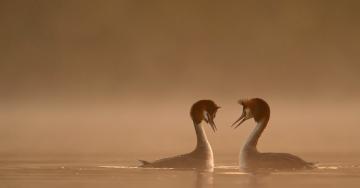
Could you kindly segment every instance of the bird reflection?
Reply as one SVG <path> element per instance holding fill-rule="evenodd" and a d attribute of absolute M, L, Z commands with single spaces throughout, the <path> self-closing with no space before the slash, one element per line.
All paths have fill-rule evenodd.
<path fill-rule="evenodd" d="M 200 171 L 196 171 L 196 178 L 194 186 L 196 188 L 213 188 L 213 184 L 214 180 L 213 176 L 213 172 L 206 172 Z"/>
<path fill-rule="evenodd" d="M 262 180 L 266 175 L 264 174 L 251 174 L 248 178 L 247 184 L 246 184 L 247 186 L 245 187 L 254 188 L 262 188 L 267 187 L 266 184 L 263 183 Z"/>

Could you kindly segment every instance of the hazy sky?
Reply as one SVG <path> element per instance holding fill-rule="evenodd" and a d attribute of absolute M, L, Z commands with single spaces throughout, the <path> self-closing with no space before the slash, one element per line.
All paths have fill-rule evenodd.
<path fill-rule="evenodd" d="M 199 99 L 210 98 L 223 107 L 219 112 L 215 121 L 219 129 L 219 133 L 209 135 L 215 152 L 237 152 L 254 124 L 250 121 L 235 131 L 228 127 L 241 113 L 241 107 L 235 103 L 240 98 L 262 97 L 269 102 L 272 110 L 270 124 L 260 142 L 260 150 L 301 152 L 308 151 L 340 151 L 344 152 L 359 151 L 360 115 L 360 73 L 360 23 L 359 1 L 230 1 L 223 2 L 123 1 L 12 1 L 0 1 L 0 152 L 64 152 L 157 153 L 177 153 L 191 150 L 195 141 L 192 123 L 189 117 L 190 106 Z"/>

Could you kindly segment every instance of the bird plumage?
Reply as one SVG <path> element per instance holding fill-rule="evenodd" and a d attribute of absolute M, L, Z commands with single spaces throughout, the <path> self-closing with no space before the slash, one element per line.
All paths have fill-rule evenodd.
<path fill-rule="evenodd" d="M 243 112 L 241 116 L 238 120 L 234 122 L 233 126 L 237 127 L 245 121 L 249 119 L 253 118 L 257 124 L 245 143 L 240 153 L 240 167 L 246 170 L 269 169 L 285 170 L 308 169 L 314 168 L 314 164 L 306 161 L 292 154 L 284 153 L 262 153 L 257 150 L 257 144 L 260 137 L 262 133 L 265 129 L 268 123 L 270 116 L 270 108 L 268 104 L 262 99 L 258 98 L 247 100 L 240 100 L 239 102 L 243 107 Z"/>
<path fill-rule="evenodd" d="M 209 142 L 208 141 L 204 130 L 201 124 L 203 120 L 210 125 L 214 132 L 216 131 L 216 126 L 214 120 L 216 113 L 219 108 L 213 101 L 209 100 L 200 100 L 192 105 L 190 112 L 190 115 L 193 121 L 197 139 L 197 144 L 195 148 L 192 152 L 185 154 L 161 159 L 151 162 L 139 160 L 143 164 L 138 167 L 151 168 L 166 168 L 189 169 L 197 169 L 201 170 L 212 171 L 214 166 L 213 152 Z"/>

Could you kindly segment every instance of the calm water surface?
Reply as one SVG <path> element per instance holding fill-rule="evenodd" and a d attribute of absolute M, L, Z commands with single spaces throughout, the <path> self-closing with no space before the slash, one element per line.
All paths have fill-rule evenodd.
<path fill-rule="evenodd" d="M 23 187 L 30 188 L 35 187 L 39 188 L 44 187 L 115 187 L 119 188 L 124 187 L 212 187 L 315 187 L 360 187 L 360 154 L 345 154 L 324 153 L 320 154 L 299 154 L 304 158 L 311 161 L 318 161 L 318 169 L 306 171 L 282 172 L 275 172 L 268 174 L 262 174 L 256 175 L 243 172 L 237 168 L 237 155 L 225 155 L 216 157 L 216 166 L 213 173 L 189 171 L 182 171 L 170 169 L 146 169 L 136 168 L 138 157 L 108 156 L 54 156 L 50 157 L 38 156 L 9 156 L 3 155 L 0 159 L 0 187 Z M 152 159 L 152 156 L 141 156 L 140 159 Z"/>

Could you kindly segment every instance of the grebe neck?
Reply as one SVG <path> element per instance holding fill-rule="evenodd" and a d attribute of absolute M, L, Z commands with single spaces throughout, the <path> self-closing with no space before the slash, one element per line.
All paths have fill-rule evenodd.
<path fill-rule="evenodd" d="M 255 150 L 257 151 L 256 147 L 259 139 L 261 135 L 266 127 L 268 123 L 269 119 L 268 117 L 264 117 L 264 118 L 258 121 L 256 127 L 255 127 L 246 141 L 244 146 L 243 149 L 248 149 Z"/>
<path fill-rule="evenodd" d="M 197 139 L 197 143 L 195 151 L 196 150 L 201 149 L 201 150 L 205 149 L 207 150 L 211 150 L 211 147 L 206 135 L 205 131 L 201 125 L 201 123 L 195 123 L 194 121 L 194 126 L 196 134 Z"/>

